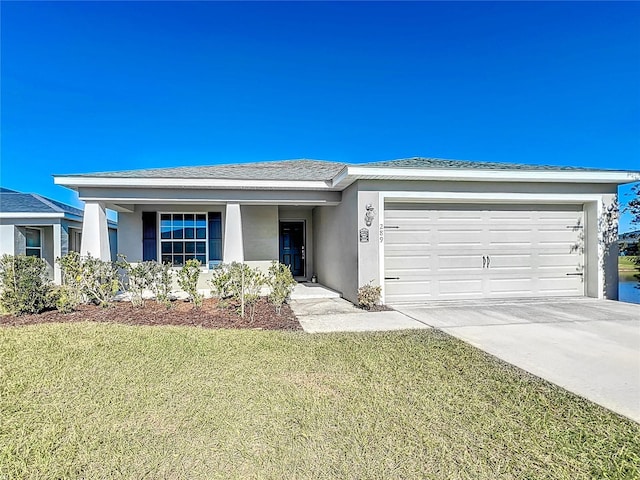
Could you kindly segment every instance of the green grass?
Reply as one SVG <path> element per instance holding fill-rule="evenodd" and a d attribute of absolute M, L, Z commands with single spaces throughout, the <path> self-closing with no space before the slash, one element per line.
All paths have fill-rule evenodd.
<path fill-rule="evenodd" d="M 633 272 L 637 270 L 637 266 L 636 261 L 637 257 L 629 256 L 618 256 L 618 265 L 619 271 L 624 272 Z"/>
<path fill-rule="evenodd" d="M 371 334 L 310 335 L 299 332 L 223 331 L 175 327 L 141 327 L 82 323 L 0 328 L 0 479 L 59 478 L 186 478 L 360 479 L 425 478 L 487 479 L 506 478 L 638 478 L 640 474 L 640 425 L 499 362 L 472 347 L 436 331 Z"/>

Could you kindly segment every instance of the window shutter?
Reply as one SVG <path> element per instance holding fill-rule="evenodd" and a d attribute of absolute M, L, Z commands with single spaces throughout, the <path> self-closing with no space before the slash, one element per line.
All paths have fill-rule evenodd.
<path fill-rule="evenodd" d="M 221 212 L 208 212 L 209 256 L 209 261 L 214 261 L 218 262 L 222 261 L 222 229 Z"/>
<path fill-rule="evenodd" d="M 142 212 L 143 247 L 143 261 L 158 261 L 157 252 L 157 243 L 156 239 L 157 233 L 157 216 L 156 212 Z"/>

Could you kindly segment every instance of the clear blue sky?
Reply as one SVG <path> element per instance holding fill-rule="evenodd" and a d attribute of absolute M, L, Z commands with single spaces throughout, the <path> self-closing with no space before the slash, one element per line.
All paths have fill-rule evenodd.
<path fill-rule="evenodd" d="M 108 170 L 285 159 L 304 157 L 356 163 L 416 156 L 640 170 L 640 2 L 364 3 L 231 3 L 107 2 L 1 2 L 1 184 L 9 188 L 40 193 L 77 205 L 75 193 L 53 185 L 51 174 Z M 622 231 L 629 229 L 628 220 L 622 220 Z"/>

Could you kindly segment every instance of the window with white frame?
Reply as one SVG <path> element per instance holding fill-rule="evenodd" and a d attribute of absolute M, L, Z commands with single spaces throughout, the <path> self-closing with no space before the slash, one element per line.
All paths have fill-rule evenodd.
<path fill-rule="evenodd" d="M 40 229 L 30 228 L 25 228 L 26 246 L 26 252 L 25 252 L 27 256 L 34 256 L 42 259 L 42 233 Z"/>
<path fill-rule="evenodd" d="M 203 265 L 207 265 L 207 213 L 160 213 L 160 241 L 161 261 L 177 267 L 183 266 L 189 259 L 196 259 Z"/>
<path fill-rule="evenodd" d="M 70 228 L 69 231 L 69 251 L 75 252 L 79 253 L 81 248 L 81 241 L 82 235 L 80 229 Z"/>

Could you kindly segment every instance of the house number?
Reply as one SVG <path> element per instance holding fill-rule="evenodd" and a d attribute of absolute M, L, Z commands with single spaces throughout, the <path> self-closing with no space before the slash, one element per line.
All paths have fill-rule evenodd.
<path fill-rule="evenodd" d="M 369 241 L 369 231 L 367 228 L 363 228 L 359 230 L 359 239 L 361 243 L 368 243 Z"/>

